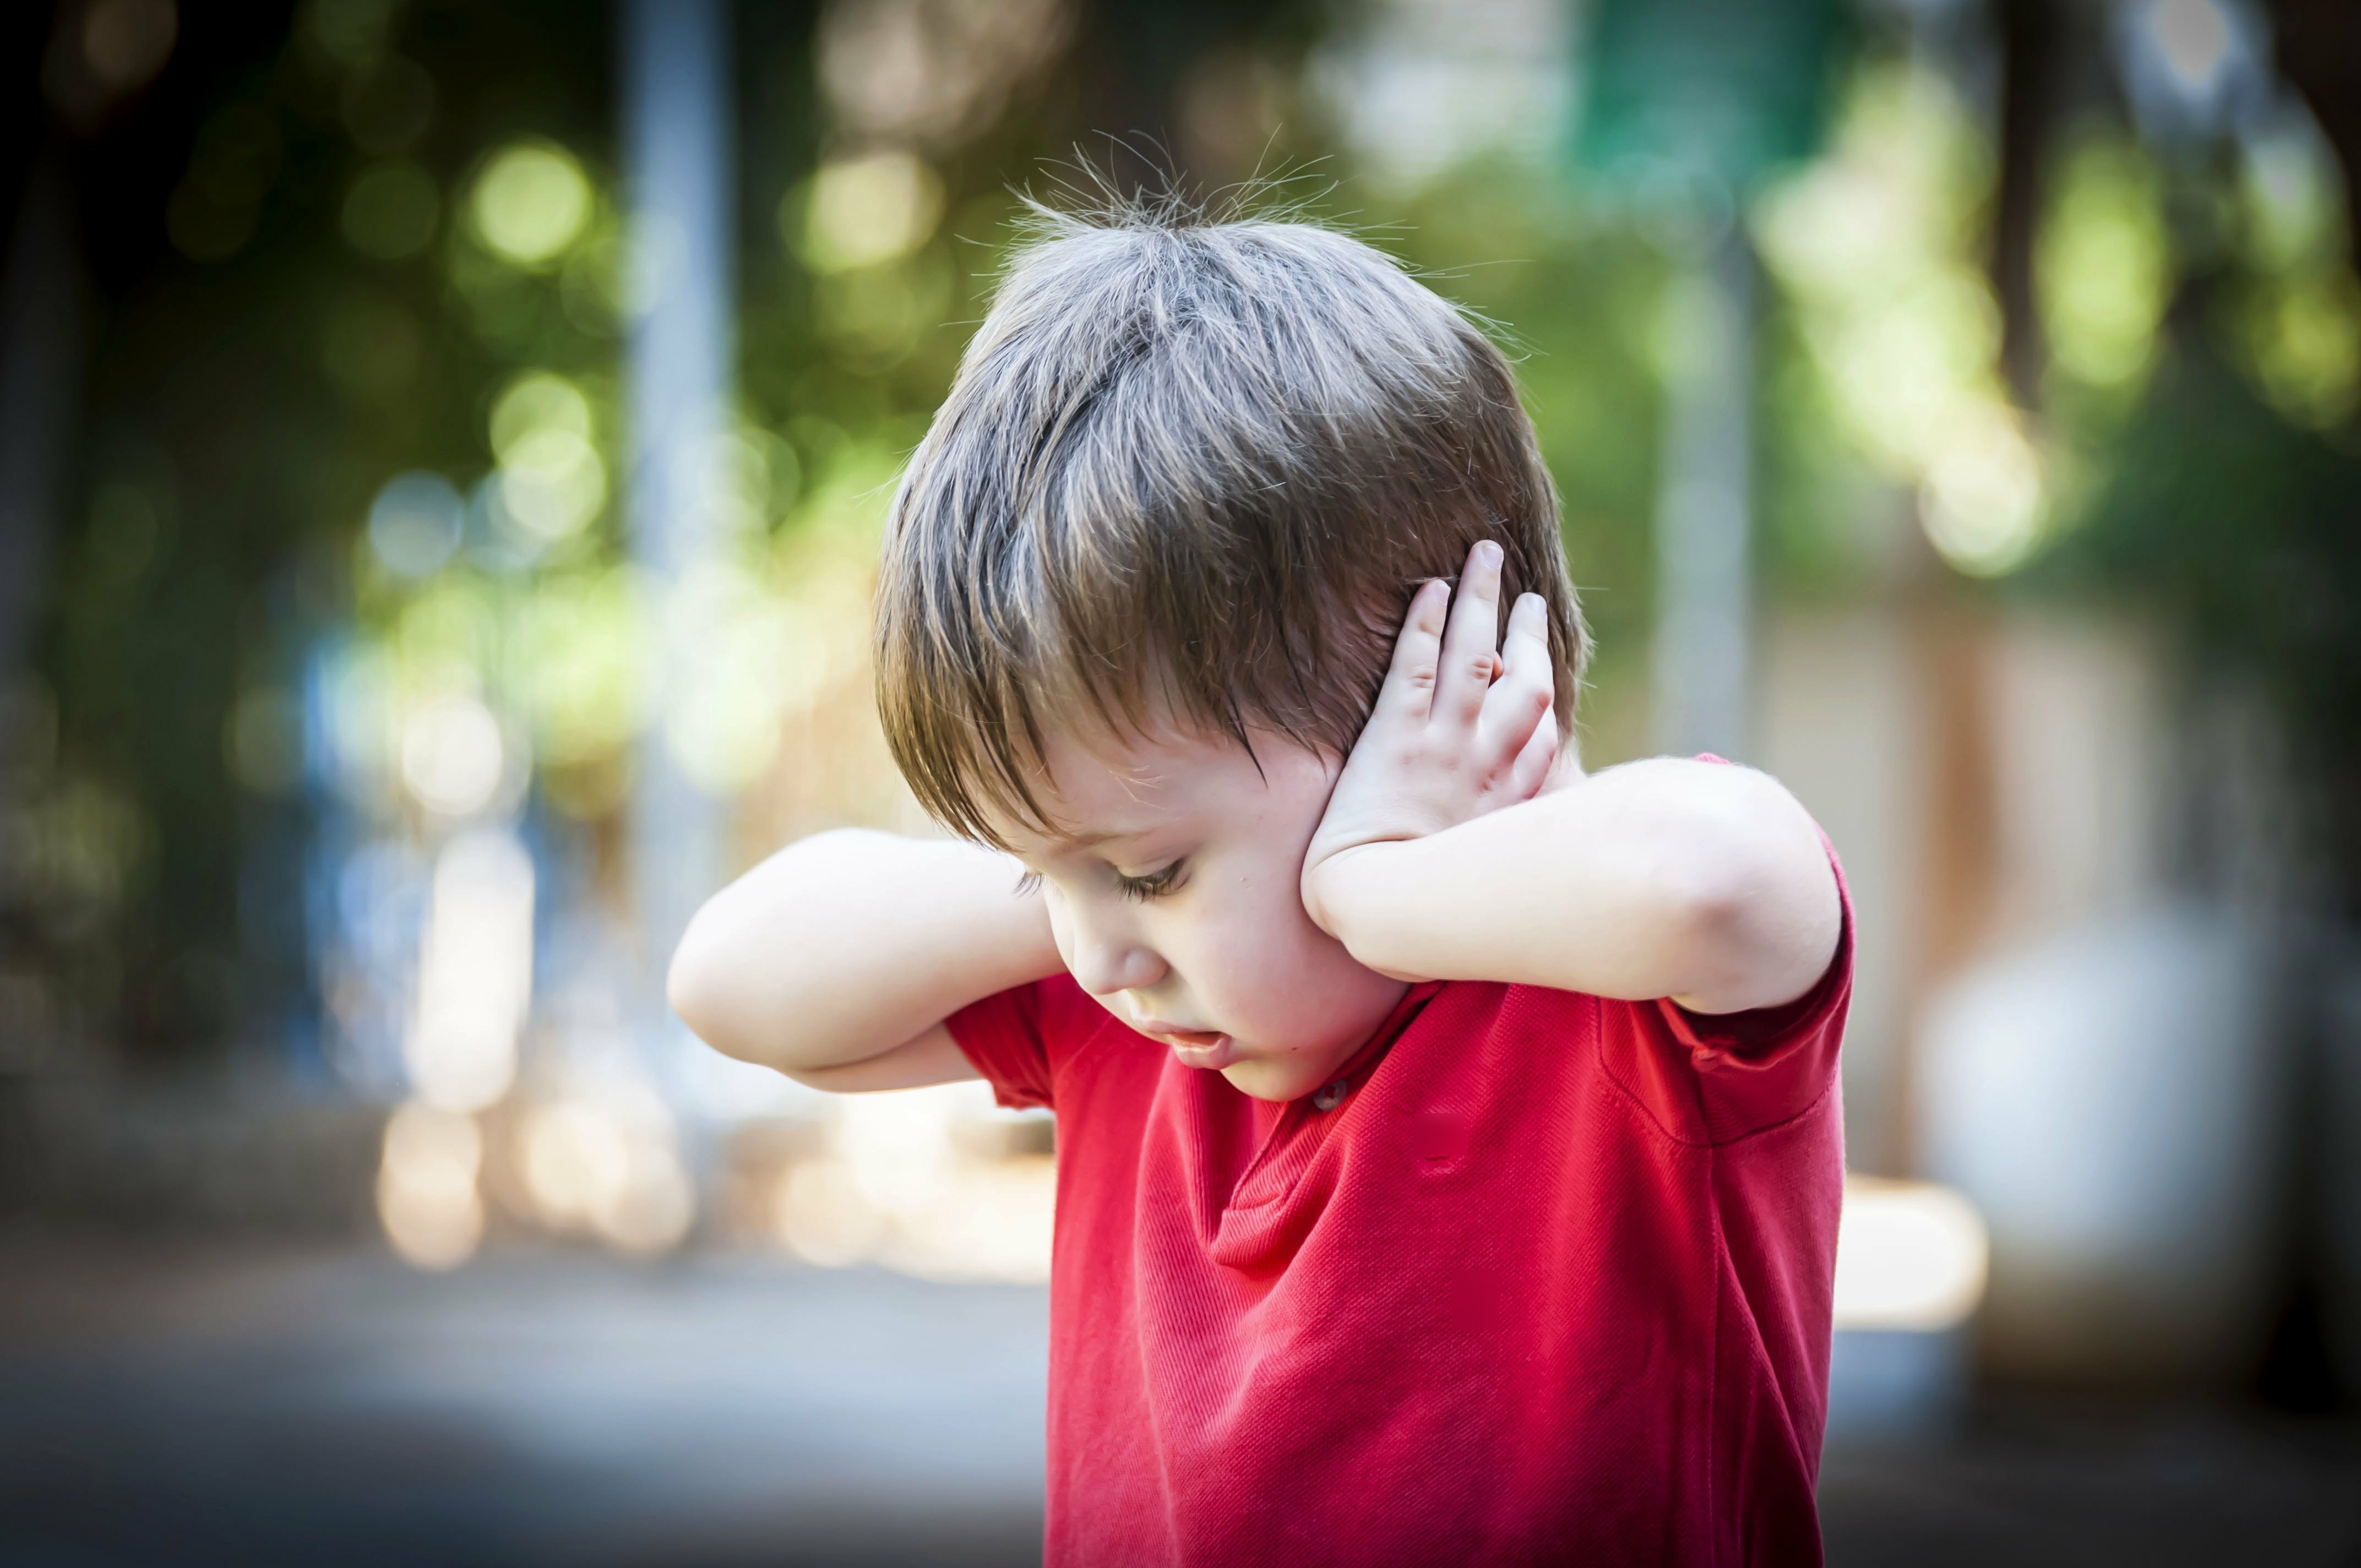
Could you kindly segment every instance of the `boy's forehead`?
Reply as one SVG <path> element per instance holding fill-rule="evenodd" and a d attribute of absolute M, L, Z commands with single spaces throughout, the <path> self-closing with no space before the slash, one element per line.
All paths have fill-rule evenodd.
<path fill-rule="evenodd" d="M 1185 816 L 1217 812 L 1261 785 L 1253 758 L 1227 737 L 1172 736 L 1079 737 L 1055 730 L 1044 740 L 1042 763 L 1034 779 L 1034 792 L 1049 821 L 1045 824 L 995 823 L 1009 842 L 1024 850 L 1071 851 L 1149 834 Z"/>
<path fill-rule="evenodd" d="M 1047 738 L 1034 791 L 1051 819 L 1049 834 L 1038 836 L 1075 847 L 1145 830 L 1165 819 L 1191 795 L 1212 762 L 1202 743 L 1164 738 L 1093 738 L 1088 743 L 1068 734 L 1054 732 Z"/>

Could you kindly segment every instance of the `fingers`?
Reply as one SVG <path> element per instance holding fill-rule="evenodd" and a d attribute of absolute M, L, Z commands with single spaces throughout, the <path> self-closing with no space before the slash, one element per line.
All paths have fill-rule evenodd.
<path fill-rule="evenodd" d="M 1444 631 L 1448 585 L 1439 578 L 1422 584 L 1411 598 L 1377 707 L 1378 712 L 1422 721 L 1430 712 Z"/>
<path fill-rule="evenodd" d="M 1441 648 L 1435 688 L 1435 711 L 1471 724 L 1482 709 L 1496 672 L 1502 552 L 1497 542 L 1479 541 L 1469 554 L 1454 598 Z"/>
<path fill-rule="evenodd" d="M 1520 596 L 1511 612 L 1502 647 L 1504 672 L 1532 672 L 1554 676 L 1554 665 L 1549 641 L 1548 604 L 1541 595 L 1528 592 Z"/>
<path fill-rule="evenodd" d="M 1549 710 L 1554 696 L 1555 672 L 1548 641 L 1547 603 L 1537 594 L 1521 595 L 1509 620 L 1504 672 L 1484 699 L 1477 737 L 1480 753 L 1503 764 L 1521 754 L 1543 714 Z"/>
<path fill-rule="evenodd" d="M 1560 739 L 1552 709 L 1545 705 L 1535 726 L 1509 772 L 1509 796 L 1511 801 L 1528 800 L 1539 792 L 1558 755 Z"/>

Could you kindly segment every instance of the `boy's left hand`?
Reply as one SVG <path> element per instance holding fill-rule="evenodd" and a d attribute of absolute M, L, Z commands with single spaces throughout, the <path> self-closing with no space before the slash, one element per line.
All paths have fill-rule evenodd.
<path fill-rule="evenodd" d="M 1315 872 L 1332 859 L 1368 844 L 1424 837 L 1538 795 L 1559 754 L 1560 738 L 1554 718 L 1554 667 L 1549 645 L 1546 602 L 1537 594 L 1521 595 L 1510 618 L 1504 648 L 1496 643 L 1502 558 L 1499 545 L 1487 540 L 1472 550 L 1455 596 L 1443 579 L 1429 581 L 1412 598 L 1389 670 L 1367 724 L 1346 762 L 1306 853 L 1302 874 L 1303 903 L 1314 920 L 1326 928 Z"/>

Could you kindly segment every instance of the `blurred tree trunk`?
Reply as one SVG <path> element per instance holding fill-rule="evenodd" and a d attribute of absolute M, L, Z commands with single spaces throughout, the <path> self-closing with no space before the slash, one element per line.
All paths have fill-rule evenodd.
<path fill-rule="evenodd" d="M 84 283 L 80 266 L 75 203 L 54 159 L 41 158 L 23 179 L 0 273 L 0 685 L 5 685 L 24 661 L 44 594 L 82 391 L 83 349 L 81 304 Z"/>
<path fill-rule="evenodd" d="M 30 3 L 10 7 L 0 27 L 0 50 L 15 85 L 0 97 L 0 685 L 5 685 L 24 659 L 45 584 L 69 435 L 66 425 L 79 404 L 82 351 L 78 214 L 57 154 L 38 84 L 52 7 Z"/>
<path fill-rule="evenodd" d="M 2066 38 L 2051 0 L 1996 0 L 1993 12 L 2001 73 L 1997 129 L 1998 173 L 1990 272 L 2002 319 L 2002 368 L 2019 409 L 2037 408 L 2045 355 L 2034 276 L 2035 246 L 2042 205 L 2044 170 L 2057 119 L 2059 58 Z"/>

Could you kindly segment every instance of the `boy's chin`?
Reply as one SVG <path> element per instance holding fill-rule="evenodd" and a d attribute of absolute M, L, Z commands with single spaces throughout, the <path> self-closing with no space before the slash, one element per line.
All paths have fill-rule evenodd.
<path fill-rule="evenodd" d="M 1220 1069 L 1223 1077 L 1239 1092 L 1261 1100 L 1282 1102 L 1300 1099 L 1315 1091 L 1327 1082 L 1335 1064 L 1310 1062 L 1290 1056 L 1285 1059 L 1253 1059 L 1238 1061 Z"/>

